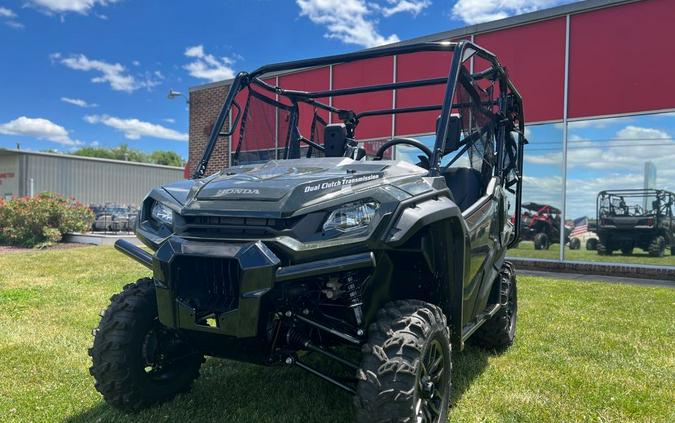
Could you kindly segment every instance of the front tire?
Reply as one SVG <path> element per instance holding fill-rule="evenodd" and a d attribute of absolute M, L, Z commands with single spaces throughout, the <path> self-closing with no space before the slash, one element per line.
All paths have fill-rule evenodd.
<path fill-rule="evenodd" d="M 107 403 L 114 407 L 127 412 L 133 412 L 170 399 L 178 394 L 189 390 L 193 382 L 199 375 L 199 370 L 204 356 L 183 341 L 177 332 L 165 327 L 159 321 L 153 280 L 146 278 L 124 287 L 121 293 L 112 296 L 110 305 L 103 314 L 98 327 L 94 332 L 94 345 L 89 351 L 92 361 L 90 372 L 95 380 L 95 388 L 100 392 Z"/>
<path fill-rule="evenodd" d="M 446 318 L 439 307 L 422 301 L 412 300 L 391 302 L 377 312 L 377 321 L 369 327 L 369 342 L 364 345 L 362 364 L 358 373 L 359 379 L 355 400 L 356 421 L 362 423 L 387 422 L 447 422 L 451 383 L 451 348 Z"/>
<path fill-rule="evenodd" d="M 653 257 L 663 257 L 665 253 L 665 246 L 666 242 L 664 237 L 659 235 L 654 238 L 651 242 L 648 249 L 649 255 Z"/>
<path fill-rule="evenodd" d="M 591 238 L 586 241 L 586 250 L 588 250 L 592 251 L 597 249 L 598 241 L 596 238 Z"/>
<path fill-rule="evenodd" d="M 500 310 L 489 320 L 482 325 L 470 339 L 481 347 L 501 351 L 505 350 L 513 344 L 515 338 L 517 317 L 517 280 L 514 267 L 510 262 L 505 262 L 500 272 L 497 283 L 500 283 L 500 294 L 507 299 Z"/>
<path fill-rule="evenodd" d="M 572 238 L 569 242 L 569 248 L 572 250 L 576 250 L 580 249 L 581 245 L 581 243 L 580 239 L 576 238 Z"/>
<path fill-rule="evenodd" d="M 550 241 L 548 235 L 545 233 L 539 233 L 535 235 L 534 240 L 534 246 L 535 250 L 548 250 L 550 246 Z"/>

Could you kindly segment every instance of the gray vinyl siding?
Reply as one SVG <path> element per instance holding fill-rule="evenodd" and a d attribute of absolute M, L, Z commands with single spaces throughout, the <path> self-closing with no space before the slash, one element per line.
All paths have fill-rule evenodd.
<path fill-rule="evenodd" d="M 34 193 L 52 192 L 74 197 L 85 204 L 96 204 L 115 203 L 131 205 L 138 205 L 149 191 L 154 187 L 183 179 L 183 169 L 174 167 L 138 164 L 120 161 L 101 160 L 63 155 L 39 154 L 25 152 L 15 153 L 19 160 L 19 195 L 30 195 L 30 178 L 34 180 Z"/>

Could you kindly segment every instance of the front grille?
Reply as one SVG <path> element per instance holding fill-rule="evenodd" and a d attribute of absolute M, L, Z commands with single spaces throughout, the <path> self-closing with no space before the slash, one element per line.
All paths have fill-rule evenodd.
<path fill-rule="evenodd" d="M 240 270 L 237 261 L 233 259 L 229 259 L 205 257 L 179 256 L 174 259 L 172 277 L 178 299 L 188 305 L 196 309 L 198 315 L 207 315 L 211 313 L 223 313 L 238 308 Z"/>
<path fill-rule="evenodd" d="M 267 236 L 272 237 L 277 235 L 282 231 L 290 229 L 297 223 L 300 218 L 276 219 L 240 217 L 198 216 L 186 216 L 183 233 L 198 236 L 242 237 L 263 237 Z"/>

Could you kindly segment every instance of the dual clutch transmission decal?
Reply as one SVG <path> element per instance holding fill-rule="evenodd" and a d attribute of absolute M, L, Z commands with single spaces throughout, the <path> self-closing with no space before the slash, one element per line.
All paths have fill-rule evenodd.
<path fill-rule="evenodd" d="M 372 174 L 356 176 L 348 176 L 327 181 L 321 181 L 305 185 L 302 189 L 302 193 L 309 193 L 333 189 L 339 189 L 343 187 L 351 186 L 373 181 L 382 178 L 383 173 L 376 173 Z"/>

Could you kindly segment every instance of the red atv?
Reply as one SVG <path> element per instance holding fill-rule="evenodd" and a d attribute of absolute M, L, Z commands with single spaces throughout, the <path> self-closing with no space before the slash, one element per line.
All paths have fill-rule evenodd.
<path fill-rule="evenodd" d="M 560 236 L 561 210 L 549 205 L 529 202 L 521 204 L 523 211 L 521 217 L 522 240 L 533 241 L 535 250 L 548 250 L 551 244 L 560 242 Z M 565 227 L 565 242 L 567 242 L 569 237 L 569 229 Z"/>

